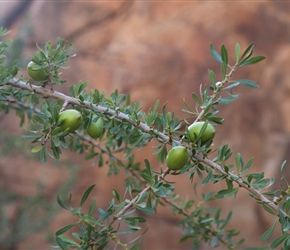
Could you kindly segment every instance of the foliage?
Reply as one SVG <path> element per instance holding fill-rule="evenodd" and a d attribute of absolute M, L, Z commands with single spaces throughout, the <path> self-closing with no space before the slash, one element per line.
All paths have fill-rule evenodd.
<path fill-rule="evenodd" d="M 58 69 L 65 69 L 64 65 L 71 56 L 64 40 L 58 38 L 55 49 L 49 41 L 43 49 L 39 48 L 32 60 L 40 65 L 49 65 L 51 89 L 47 89 L 45 85 L 36 83 L 15 77 L 17 73 L 17 67 L 7 68 L 4 63 L 4 54 L 10 42 L 4 41 L 0 44 L 1 59 L 0 70 L 0 110 L 7 113 L 14 108 L 21 119 L 21 126 L 27 119 L 32 128 L 24 137 L 33 144 L 32 152 L 39 155 L 41 162 L 45 163 L 48 157 L 59 160 L 63 150 L 70 150 L 80 154 L 85 154 L 85 158 L 93 161 L 100 167 L 107 165 L 109 175 L 116 175 L 123 169 L 128 174 L 125 183 L 126 191 L 123 195 L 117 190 L 112 190 L 112 197 L 106 209 L 100 208 L 94 198 L 90 203 L 88 211 L 83 207 L 95 186 L 91 185 L 84 193 L 77 208 L 72 203 L 72 194 L 65 198 L 58 195 L 57 202 L 62 208 L 69 211 L 76 221 L 58 230 L 55 234 L 58 247 L 51 248 L 74 249 L 104 249 L 113 244 L 124 249 L 139 249 L 141 245 L 139 239 L 148 229 L 145 216 L 136 216 L 136 211 L 150 215 L 155 214 L 158 206 L 165 206 L 174 213 L 182 216 L 180 224 L 184 231 L 180 241 L 190 240 L 194 249 L 198 248 L 203 241 L 211 247 L 222 246 L 229 249 L 237 249 L 244 241 L 235 238 L 240 233 L 236 230 L 227 228 L 232 215 L 231 211 L 225 218 L 221 218 L 221 209 L 215 209 L 206 205 L 208 201 L 215 199 L 223 199 L 236 196 L 240 189 L 246 189 L 255 202 L 259 204 L 276 219 L 274 225 L 261 236 L 263 240 L 269 239 L 277 223 L 281 224 L 281 236 L 272 242 L 271 249 L 283 245 L 283 250 L 290 246 L 289 217 L 290 202 L 288 197 L 290 189 L 271 191 L 267 191 L 274 183 L 273 179 L 265 178 L 263 173 L 250 173 L 253 158 L 246 162 L 240 153 L 233 157 L 232 152 L 227 144 L 223 144 L 214 149 L 211 140 L 204 143 L 201 138 L 208 123 L 218 126 L 223 123 L 224 118 L 219 116 L 219 105 L 231 103 L 240 96 L 233 93 L 239 85 L 252 88 L 258 88 L 258 84 L 250 79 L 233 80 L 234 74 L 239 68 L 257 63 L 265 58 L 261 56 L 253 56 L 254 44 L 250 44 L 242 53 L 239 43 L 235 48 L 235 64 L 230 64 L 227 48 L 223 44 L 219 52 L 210 44 L 210 52 L 221 66 L 222 79 L 218 82 L 216 73 L 211 70 L 208 71 L 210 85 L 201 85 L 199 94 L 193 93 L 191 102 L 183 100 L 185 107 L 183 111 L 188 115 L 188 119 L 180 119 L 166 109 L 166 104 L 160 109 L 158 100 L 147 113 L 143 111 L 138 103 L 131 103 L 129 95 L 120 94 L 117 89 L 109 95 L 96 89 L 87 93 L 87 82 L 80 82 L 70 87 L 70 96 L 54 90 L 55 85 L 65 84 L 65 80 L 59 79 Z M 156 142 L 154 156 L 164 164 L 169 147 L 182 146 L 187 148 L 190 158 L 184 167 L 177 171 L 171 171 L 167 168 L 154 171 L 149 160 L 144 158 L 144 164 L 135 161 L 136 149 L 140 150 L 152 142 Z M 204 185 L 221 182 L 226 184 L 226 188 L 203 195 L 202 201 L 188 200 L 176 193 L 174 184 L 165 180 L 168 174 L 188 176 L 190 182 L 197 175 Z M 80 129 L 75 132 L 61 131 L 58 122 L 59 113 L 69 106 L 80 112 L 83 118 L 83 123 Z M 96 116 L 102 118 L 104 133 L 96 141 L 86 134 L 86 130 Z M 204 120 L 206 125 L 201 128 L 200 136 L 193 142 L 189 139 L 188 129 L 189 125 Z M 134 234 L 140 233 L 133 241 L 125 243 L 122 236 L 128 234 Z M 235 158 L 235 164 L 230 164 L 229 160 Z M 187 126 L 185 130 L 181 130 L 183 125 Z M 121 152 L 122 158 L 117 157 Z M 3 29 L 0 34 L 5 35 Z M 189 104 L 193 101 L 194 105 Z"/>

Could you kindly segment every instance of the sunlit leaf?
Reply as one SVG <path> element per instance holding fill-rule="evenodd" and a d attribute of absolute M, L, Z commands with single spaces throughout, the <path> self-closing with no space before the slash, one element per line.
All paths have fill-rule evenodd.
<path fill-rule="evenodd" d="M 41 145 L 34 147 L 31 151 L 32 153 L 36 153 L 43 149 L 43 145 Z"/>
<path fill-rule="evenodd" d="M 236 63 L 238 63 L 240 58 L 240 56 L 241 48 L 239 43 L 236 43 L 235 49 Z"/>

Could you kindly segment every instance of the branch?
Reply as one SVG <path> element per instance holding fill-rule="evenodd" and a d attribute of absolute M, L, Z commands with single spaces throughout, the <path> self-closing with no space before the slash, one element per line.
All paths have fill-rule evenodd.
<path fill-rule="evenodd" d="M 50 98 L 64 101 L 67 105 L 70 104 L 75 105 L 95 111 L 96 110 L 101 113 L 106 114 L 110 116 L 114 116 L 120 120 L 124 120 L 128 123 L 143 130 L 144 132 L 148 133 L 153 129 L 146 124 L 141 122 L 139 123 L 133 122 L 127 114 L 120 112 L 118 112 L 112 109 L 86 101 L 81 102 L 79 99 L 69 96 L 57 91 L 51 90 L 46 89 L 41 86 L 34 85 L 32 84 L 28 84 L 25 82 L 15 78 L 13 78 L 5 85 L 9 85 L 21 89 L 36 93 L 44 98 Z M 170 137 L 154 129 L 154 132 L 158 138 L 162 139 L 166 144 L 170 139 Z M 181 143 L 177 142 L 179 144 Z"/>
<path fill-rule="evenodd" d="M 204 158 L 197 154 L 192 157 L 194 158 L 199 162 L 201 162 L 207 165 L 213 169 L 225 175 L 227 175 L 235 182 L 241 187 L 247 190 L 257 199 L 268 205 L 272 210 L 276 212 L 277 216 L 278 215 L 280 210 L 284 216 L 287 217 L 287 214 L 281 209 L 272 201 L 270 200 L 266 197 L 257 189 L 253 187 L 249 186 L 249 184 L 245 184 L 240 176 L 233 174 L 235 173 L 229 172 L 227 173 L 220 165 L 212 161 L 207 158 Z"/>
<path fill-rule="evenodd" d="M 181 208 L 176 204 L 167 198 L 162 198 L 163 201 L 173 207 L 177 210 L 183 215 L 191 220 L 197 227 L 201 227 L 206 230 L 210 232 L 213 237 L 217 236 L 220 232 L 220 231 L 215 229 L 215 228 L 207 226 L 209 225 L 204 225 L 197 220 L 195 218 L 191 217 L 191 214 L 183 209 L 184 208 Z M 225 246 L 229 249 L 232 250 L 233 250 L 233 247 L 228 243 L 221 237 L 219 237 L 219 241 Z M 197 208 L 199 205 L 198 203 Z"/>
<path fill-rule="evenodd" d="M 138 181 L 143 182 L 139 175 L 132 169 L 128 168 L 124 162 L 119 158 L 117 157 L 104 147 L 102 146 L 94 140 L 87 136 L 77 131 L 76 130 L 76 134 L 80 139 L 85 141 L 90 144 L 94 147 L 98 148 L 101 152 L 106 154 L 111 158 L 113 159 L 126 170 L 129 171 L 132 176 L 138 180 Z"/>
<path fill-rule="evenodd" d="M 121 112 L 86 101 L 81 102 L 79 99 L 66 95 L 60 92 L 56 91 L 49 90 L 42 87 L 26 83 L 15 78 L 14 78 L 5 84 L 17 88 L 33 92 L 45 98 L 49 98 L 61 100 L 68 104 L 76 105 L 85 108 L 95 111 L 96 110 L 100 112 L 111 116 L 113 115 L 118 119 L 123 120 L 132 125 L 142 130 L 148 134 L 153 129 L 143 122 L 137 123 L 131 120 L 129 115 Z M 260 192 L 259 190 L 244 183 L 241 177 L 234 174 L 230 172 L 228 173 L 218 164 L 212 161 L 197 154 L 191 156 L 198 161 L 203 163 L 209 166 L 213 169 L 227 176 L 241 187 L 245 189 L 251 193 L 253 197 L 267 205 L 279 216 L 279 210 L 287 218 L 287 214 L 281 209 L 272 201 L 271 201 Z M 125 213 L 129 207 L 131 207 L 141 194 L 150 190 L 150 186 L 148 186 L 140 193 L 116 215 L 118 217 Z M 170 137 L 161 132 L 154 130 L 155 135 L 166 143 L 170 143 Z M 170 171 L 168 168 L 159 176 L 159 180 L 163 180 Z M 223 81 L 224 84 L 229 80 L 232 74 L 235 70 L 235 66 Z M 176 145 L 181 145 L 181 141 L 175 140 Z"/>

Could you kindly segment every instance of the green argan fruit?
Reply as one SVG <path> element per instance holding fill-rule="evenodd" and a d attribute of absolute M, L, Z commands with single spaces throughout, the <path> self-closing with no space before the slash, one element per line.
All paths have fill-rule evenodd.
<path fill-rule="evenodd" d="M 87 132 L 92 138 L 96 139 L 99 138 L 103 133 L 104 131 L 103 124 L 104 126 L 103 119 L 102 117 L 98 118 L 98 119 L 95 123 L 93 120 L 97 117 L 95 116 L 94 116 L 87 130 Z"/>
<path fill-rule="evenodd" d="M 177 147 L 173 147 L 168 153 L 166 159 L 166 163 L 169 169 L 172 170 L 178 170 L 184 167 L 187 162 L 189 158 L 189 155 L 186 147 L 182 146 L 175 146 Z"/>
<path fill-rule="evenodd" d="M 49 72 L 47 68 L 42 68 L 40 67 L 42 66 L 38 65 L 32 61 L 30 61 L 27 66 L 27 71 L 29 75 L 33 80 L 38 81 L 45 81 L 49 79 Z"/>
<path fill-rule="evenodd" d="M 200 134 L 202 128 L 205 123 L 206 122 L 200 121 L 202 122 L 196 122 L 192 124 L 188 127 L 190 141 L 195 142 L 197 138 Z M 201 140 L 202 144 L 203 144 L 210 140 L 214 138 L 215 134 L 215 129 L 213 125 L 209 123 L 208 123 L 206 128 L 204 132 L 201 137 Z"/>
<path fill-rule="evenodd" d="M 58 123 L 61 130 L 64 131 L 68 128 L 69 128 L 68 132 L 73 132 L 80 127 L 83 121 L 83 119 L 81 114 L 79 111 L 72 109 L 67 109 L 59 114 Z"/>

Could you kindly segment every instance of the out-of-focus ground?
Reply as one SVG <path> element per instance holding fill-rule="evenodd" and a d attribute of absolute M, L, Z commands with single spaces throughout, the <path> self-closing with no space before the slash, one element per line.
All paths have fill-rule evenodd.
<path fill-rule="evenodd" d="M 217 127 L 216 145 L 227 142 L 235 154 L 240 151 L 245 159 L 255 158 L 253 172 L 264 171 L 266 176 L 277 178 L 276 189 L 280 184 L 280 164 L 289 158 L 290 108 L 290 43 L 290 4 L 286 2 L 212 1 L 132 1 L 128 2 L 116 1 L 53 2 L 47 1 L 33 1 L 23 12 L 11 17 L 14 10 L 23 2 L 0 2 L 0 19 L 11 31 L 9 38 L 19 39 L 24 43 L 23 58 L 26 63 L 38 43 L 41 47 L 47 40 L 55 41 L 57 37 L 63 37 L 73 42 L 73 50 L 78 56 L 69 62 L 70 69 L 63 72 L 63 77 L 73 84 L 81 80 L 89 82 L 89 88 L 96 88 L 110 92 L 118 88 L 119 92 L 130 93 L 133 101 L 140 101 L 145 110 L 153 106 L 157 98 L 179 117 L 185 117 L 181 110 L 183 106 L 183 97 L 191 103 L 191 93 L 199 91 L 199 85 L 209 83 L 208 69 L 212 69 L 220 76 L 220 65 L 210 57 L 209 43 L 218 48 L 225 43 L 233 63 L 235 43 L 239 42 L 244 50 L 251 42 L 255 42 L 255 55 L 261 54 L 267 56 L 266 60 L 254 66 L 242 68 L 235 74 L 234 79 L 246 78 L 254 80 L 260 85 L 259 89 L 238 88 L 236 92 L 241 93 L 241 97 L 229 105 L 220 107 L 220 115 L 226 118 L 224 124 Z M 14 140 L 23 133 L 18 126 L 19 121 L 13 113 L 7 115 L 1 114 L 1 128 L 0 190 L 15 195 L 15 199 L 11 198 L 7 204 L 0 204 L 7 217 L 8 225 L 16 225 L 15 218 L 19 218 L 25 197 L 37 194 L 38 186 L 42 186 L 40 197 L 46 197 L 52 204 L 55 200 L 57 191 L 69 177 L 69 170 L 59 164 L 55 166 L 52 161 L 43 166 L 30 157 L 29 145 Z M 247 240 L 245 246 L 261 246 L 266 243 L 260 241 L 259 237 L 271 224 L 274 218 L 264 212 L 246 192 L 241 190 L 235 199 L 226 199 L 214 202 L 215 207 L 223 207 L 226 212 L 234 210 L 231 226 L 241 230 L 241 236 Z M 74 184 L 65 188 L 74 194 L 76 202 L 87 187 L 96 182 L 97 186 L 93 194 L 97 197 L 97 204 L 105 208 L 112 197 L 111 192 L 112 188 L 123 190 L 123 176 L 107 177 L 107 168 L 91 167 L 91 162 L 84 161 L 82 156 L 65 153 L 61 160 L 80 166 Z M 177 225 L 178 221 L 168 210 L 160 209 L 157 214 L 147 219 L 150 229 L 144 236 L 141 249 L 190 249 L 190 243 L 178 243 L 181 230 Z M 30 233 L 18 241 L 16 236 L 12 249 L 47 249 L 51 242 L 51 233 L 71 222 L 72 218 L 68 212 L 60 210 L 55 218 L 49 221 L 49 230 Z M 186 176 L 170 178 L 176 182 L 176 188 L 182 195 L 194 198 L 193 185 Z M 138 153 L 139 159 L 149 158 L 156 162 L 148 148 Z M 23 230 L 30 231 L 33 224 L 28 217 Z M 199 192 L 205 192 L 219 187 L 213 186 L 201 187 Z M 46 213 L 44 208 L 37 212 L 40 219 Z M 290 173 L 286 166 L 284 173 L 287 179 Z M 62 91 L 68 93 L 68 86 L 63 86 Z M 160 168 L 160 163 L 156 163 L 156 169 Z M 41 223 L 48 223 L 39 219 Z"/>

